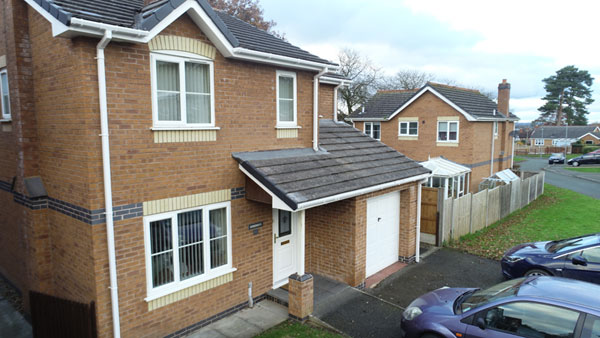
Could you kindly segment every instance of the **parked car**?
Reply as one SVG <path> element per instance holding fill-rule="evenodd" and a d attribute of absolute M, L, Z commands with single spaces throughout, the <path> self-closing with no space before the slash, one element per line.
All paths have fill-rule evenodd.
<path fill-rule="evenodd" d="M 557 163 L 564 164 L 565 162 L 565 156 L 561 153 L 552 153 L 550 157 L 549 158 L 549 164 L 553 164 Z"/>
<path fill-rule="evenodd" d="M 568 164 L 573 166 L 576 167 L 582 164 L 600 164 L 600 154 L 591 154 L 589 153 L 584 155 L 573 158 L 567 161 Z"/>
<path fill-rule="evenodd" d="M 502 272 L 505 277 L 510 278 L 539 275 L 551 275 L 572 278 L 600 284 L 600 233 L 555 241 L 540 242 L 520 244 L 506 251 L 501 261 Z"/>
<path fill-rule="evenodd" d="M 516 336 L 529 337 L 559 337 L 588 338 L 600 336 L 600 285 L 565 278 L 544 276 L 533 276 L 506 281 L 484 290 L 471 288 L 442 288 L 426 294 L 413 301 L 403 313 L 401 325 L 405 338 L 428 337 L 468 338 L 485 337 L 507 338 Z"/>

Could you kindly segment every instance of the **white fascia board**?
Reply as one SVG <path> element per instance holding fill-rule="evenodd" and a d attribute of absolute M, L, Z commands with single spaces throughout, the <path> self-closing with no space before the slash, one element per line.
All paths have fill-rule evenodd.
<path fill-rule="evenodd" d="M 392 114 L 386 119 L 390 120 L 394 118 L 394 117 L 411 104 L 426 92 L 428 91 L 430 92 L 459 112 L 469 121 L 476 121 L 476 118 L 471 115 L 458 106 L 441 94 L 431 87 L 427 86 L 421 90 L 408 101 L 399 108 Z"/>
<path fill-rule="evenodd" d="M 323 84 L 340 85 L 347 86 L 353 81 L 349 80 L 345 80 L 334 78 L 329 77 L 325 76 L 323 76 L 319 78 L 319 82 Z"/>
<path fill-rule="evenodd" d="M 247 177 L 248 177 L 272 197 L 272 208 L 284 210 L 293 212 L 298 211 L 293 209 L 284 202 L 267 188 L 257 179 L 246 170 L 243 168 L 241 164 L 240 163 L 239 168 Z"/>
<path fill-rule="evenodd" d="M 51 23 L 53 37 L 59 36 L 65 32 L 69 30 L 69 27 L 65 25 L 53 16 L 47 11 L 34 1 L 32 0 L 25 0 L 25 2 L 35 10 L 47 20 Z"/>
<path fill-rule="evenodd" d="M 316 62 L 269 53 L 252 50 L 245 48 L 237 47 L 233 49 L 234 58 L 238 58 L 251 61 L 273 64 L 295 68 L 317 71 L 321 71 L 325 69 L 328 71 L 337 71 L 340 67 L 335 65 Z"/>
<path fill-rule="evenodd" d="M 304 210 L 323 205 L 366 194 L 388 188 L 422 180 L 427 179 L 433 175 L 430 174 L 423 174 L 404 179 L 369 187 L 348 192 L 315 200 L 302 203 L 298 204 L 297 211 Z"/>
<path fill-rule="evenodd" d="M 349 117 L 345 119 L 348 120 L 352 122 L 387 122 L 388 120 L 384 118 L 351 118 Z"/>
<path fill-rule="evenodd" d="M 600 138 L 589 132 L 577 138 L 577 140 L 579 140 L 588 135 L 589 135 L 597 139 L 600 139 Z"/>

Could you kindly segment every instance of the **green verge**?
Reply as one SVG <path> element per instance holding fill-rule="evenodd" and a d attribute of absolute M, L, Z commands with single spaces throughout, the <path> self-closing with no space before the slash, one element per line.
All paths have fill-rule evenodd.
<path fill-rule="evenodd" d="M 450 247 L 484 257 L 498 260 L 506 250 L 517 244 L 529 242 L 553 240 L 572 237 L 586 234 L 600 232 L 600 200 L 568 190 L 545 184 L 544 189 L 544 194 L 524 208 L 493 224 L 473 234 L 468 234 L 449 244 Z"/>
<path fill-rule="evenodd" d="M 593 173 L 600 173 L 600 167 L 595 167 L 593 168 L 566 168 L 569 170 L 578 172 Z"/>
<path fill-rule="evenodd" d="M 288 320 L 264 332 L 256 337 L 259 338 L 302 338 L 307 337 L 330 338 L 339 338 L 343 336 L 328 330 L 311 325 L 310 322 L 303 324 L 292 320 Z"/>

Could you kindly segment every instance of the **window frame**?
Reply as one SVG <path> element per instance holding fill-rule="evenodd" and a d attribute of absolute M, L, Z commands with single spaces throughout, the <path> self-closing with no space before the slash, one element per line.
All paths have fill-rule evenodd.
<path fill-rule="evenodd" d="M 379 122 L 364 122 L 363 129 L 363 133 L 368 136 L 378 141 L 381 141 L 382 132 L 381 127 L 381 123 Z M 378 126 L 379 124 L 379 138 L 374 138 L 373 135 L 373 126 L 377 124 Z M 371 132 L 367 133 L 367 124 L 371 125 L 370 126 L 370 131 Z"/>
<path fill-rule="evenodd" d="M 419 133 L 419 121 L 415 120 L 416 121 L 399 121 L 398 128 L 398 136 L 418 137 Z M 417 129 L 417 130 L 416 134 L 410 134 L 410 124 L 412 123 L 416 123 Z M 401 132 L 402 128 L 402 124 L 406 124 L 406 133 L 403 133 Z"/>
<path fill-rule="evenodd" d="M 459 143 L 460 124 L 458 120 L 453 120 L 451 121 L 437 121 L 437 125 L 436 136 L 437 142 L 442 143 Z M 447 124 L 447 131 L 446 129 L 447 140 L 440 140 L 439 136 L 440 130 L 440 123 L 444 123 Z M 456 133 L 456 140 L 449 140 L 450 136 L 450 124 L 452 123 L 456 123 L 457 128 Z"/>
<path fill-rule="evenodd" d="M 543 146 L 545 142 L 543 141 L 546 139 L 535 138 L 534 141 L 534 145 L 537 146 Z M 540 141 L 542 142 L 537 142 Z"/>
<path fill-rule="evenodd" d="M 297 74 L 294 72 L 278 70 L 276 72 L 276 128 L 294 128 L 298 127 L 297 110 Z M 281 77 L 287 77 L 293 79 L 293 121 L 280 121 L 280 110 L 279 83 Z"/>
<path fill-rule="evenodd" d="M 165 52 L 157 51 L 150 53 L 151 75 L 151 87 L 153 119 L 153 129 L 215 129 L 215 101 L 214 78 L 214 64 L 213 60 L 202 56 L 186 52 L 172 51 Z M 187 123 L 186 90 L 185 83 L 186 79 L 185 74 L 185 62 L 204 64 L 209 65 L 210 106 L 210 123 Z M 158 116 L 158 97 L 157 90 L 158 90 L 156 65 L 157 61 L 175 63 L 179 64 L 180 101 L 181 121 L 159 121 Z"/>
<path fill-rule="evenodd" d="M 9 121 L 12 117 L 11 113 L 10 100 L 10 88 L 7 69 L 3 68 L 4 69 L 0 69 L 0 102 L 1 120 L 5 121 Z M 3 88 L 1 78 L 3 75 L 6 76 L 7 80 L 7 90 L 6 88 L 8 95 L 8 112 L 4 112 L 4 95 L 2 94 Z"/>
<path fill-rule="evenodd" d="M 232 235 L 231 212 L 231 201 L 217 203 L 146 216 L 143 218 L 144 234 L 145 260 L 147 294 L 146 301 L 150 301 L 198 284 L 221 276 L 236 270 L 232 265 Z M 201 274 L 182 281 L 180 279 L 179 256 L 178 227 L 178 214 L 184 213 L 197 210 L 202 210 L 202 217 L 203 259 L 204 272 Z M 150 229 L 150 223 L 157 221 L 163 220 L 171 218 L 171 227 L 174 274 L 173 281 L 169 283 L 155 287 L 152 284 L 152 271 Z M 204 253 L 210 253 L 210 222 L 209 215 L 211 210 L 221 209 L 226 207 L 227 231 L 227 264 L 214 268 L 210 268 L 210 255 Z"/>

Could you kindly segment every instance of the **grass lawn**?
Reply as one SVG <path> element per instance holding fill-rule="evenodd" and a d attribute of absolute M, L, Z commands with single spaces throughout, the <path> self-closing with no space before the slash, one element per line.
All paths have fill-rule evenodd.
<path fill-rule="evenodd" d="M 256 338 L 292 338 L 307 337 L 330 338 L 339 338 L 343 336 L 328 330 L 314 326 L 309 322 L 302 324 L 295 321 L 289 320 L 270 329 L 255 337 Z"/>
<path fill-rule="evenodd" d="M 504 251 L 517 244 L 529 242 L 561 239 L 600 231 L 600 200 L 568 190 L 546 184 L 544 188 L 544 194 L 526 207 L 510 215 L 504 219 L 476 233 L 464 236 L 458 241 L 449 244 L 450 247 L 488 258 L 497 260 L 501 258 Z"/>
<path fill-rule="evenodd" d="M 593 168 L 567 168 L 568 170 L 580 172 L 591 173 L 600 173 L 600 167 L 595 167 Z"/>
<path fill-rule="evenodd" d="M 513 163 L 517 163 L 522 162 L 527 160 L 527 158 L 523 156 L 515 156 L 513 161 L 515 162 Z"/>

